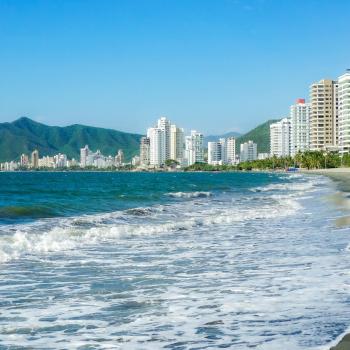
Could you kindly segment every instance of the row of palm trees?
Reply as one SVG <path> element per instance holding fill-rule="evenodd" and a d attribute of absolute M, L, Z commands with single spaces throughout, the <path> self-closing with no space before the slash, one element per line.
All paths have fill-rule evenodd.
<path fill-rule="evenodd" d="M 288 156 L 284 157 L 278 157 L 274 156 L 266 159 L 243 162 L 237 165 L 210 165 L 206 163 L 197 163 L 185 169 L 188 171 L 223 171 L 246 170 L 272 170 L 292 168 L 317 169 L 330 168 L 335 168 L 343 166 L 350 166 L 350 155 L 346 154 L 342 156 L 337 152 L 306 151 L 306 152 L 296 154 L 295 157 Z"/>

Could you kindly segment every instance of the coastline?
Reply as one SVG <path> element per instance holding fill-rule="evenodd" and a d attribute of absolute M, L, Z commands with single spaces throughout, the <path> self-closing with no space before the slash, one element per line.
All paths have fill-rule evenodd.
<path fill-rule="evenodd" d="M 335 182 L 340 191 L 345 192 L 350 192 L 350 168 L 331 168 L 327 169 L 307 170 L 306 169 L 300 170 L 300 173 L 307 174 L 321 175 L 329 177 L 333 181 Z M 330 346 L 329 350 L 350 350 L 350 329 L 349 329 L 340 335 L 334 340 Z"/>

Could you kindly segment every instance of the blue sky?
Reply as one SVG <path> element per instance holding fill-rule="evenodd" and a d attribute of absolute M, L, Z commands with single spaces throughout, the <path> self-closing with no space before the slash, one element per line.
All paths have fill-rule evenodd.
<path fill-rule="evenodd" d="M 23 115 L 51 125 L 85 124 L 141 133 L 162 114 L 187 129 L 193 128 L 208 134 L 218 134 L 233 130 L 245 132 L 267 119 L 282 117 L 287 114 L 291 103 L 298 97 L 307 97 L 309 84 L 322 78 L 335 78 L 350 67 L 350 27 L 349 23 L 350 1 L 346 0 L 96 0 L 41 0 L 0 0 L 0 122 L 11 121 Z"/>

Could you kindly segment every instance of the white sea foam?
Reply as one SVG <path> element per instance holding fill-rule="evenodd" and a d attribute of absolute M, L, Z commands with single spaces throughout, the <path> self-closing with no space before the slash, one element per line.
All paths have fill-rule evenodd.
<path fill-rule="evenodd" d="M 205 208 L 200 211 L 186 211 L 186 207 L 173 206 L 174 213 L 163 217 L 161 210 L 155 221 L 147 221 L 146 216 L 143 222 L 123 222 L 123 212 L 117 212 L 98 215 L 82 216 L 81 218 L 45 220 L 43 224 L 46 229 L 42 231 L 37 223 L 27 231 L 25 226 L 17 229 L 16 234 L 0 236 L 0 263 L 19 258 L 25 255 L 46 254 L 52 252 L 68 251 L 83 245 L 95 244 L 107 240 L 113 240 L 127 236 L 165 234 L 171 232 L 189 230 L 198 227 L 214 225 L 225 225 L 258 219 L 272 219 L 276 217 L 291 215 L 302 207 L 297 200 L 288 196 L 275 196 L 275 203 L 252 208 L 240 207 L 229 207 L 225 204 L 217 208 Z M 124 213 L 140 216 L 144 216 L 152 211 L 152 208 L 138 208 L 138 210 L 128 210 Z"/>
<path fill-rule="evenodd" d="M 292 182 L 278 183 L 268 184 L 270 185 L 256 187 L 251 189 L 251 191 L 256 192 L 282 191 L 297 191 L 302 192 L 306 191 L 308 192 L 316 190 L 319 185 L 323 183 L 324 182 L 318 181 L 312 181 L 308 180 L 310 181 L 300 182 Z"/>
<path fill-rule="evenodd" d="M 167 194 L 168 196 L 178 198 L 188 198 L 186 199 L 195 198 L 203 198 L 212 196 L 212 192 L 196 191 L 194 192 L 171 192 Z"/>

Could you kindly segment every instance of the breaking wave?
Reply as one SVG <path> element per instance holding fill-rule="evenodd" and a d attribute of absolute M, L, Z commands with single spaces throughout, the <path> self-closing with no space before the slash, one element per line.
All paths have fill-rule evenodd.
<path fill-rule="evenodd" d="M 194 192 L 171 192 L 167 194 L 168 196 L 176 198 L 184 198 L 188 199 L 193 198 L 204 198 L 212 196 L 212 193 L 210 192 L 206 192 L 196 191 Z"/>
<path fill-rule="evenodd" d="M 214 225 L 227 225 L 245 221 L 270 219 L 283 216 L 291 215 L 302 207 L 294 198 L 287 196 L 280 196 L 273 200 L 273 204 L 250 208 L 243 207 L 229 208 L 222 207 L 206 209 L 198 212 L 182 212 L 186 208 L 172 207 L 174 213 L 170 216 L 163 214 L 160 209 L 156 220 L 147 221 L 147 216 L 154 212 L 154 208 L 140 208 L 130 209 L 123 212 L 117 212 L 99 215 L 88 215 L 77 218 L 63 219 L 42 222 L 42 227 L 37 223 L 33 225 L 22 225 L 15 233 L 2 235 L 0 239 L 0 262 L 4 262 L 19 258 L 26 255 L 45 254 L 52 252 L 68 251 L 81 246 L 129 236 L 140 235 L 146 235 L 165 234 L 178 231 L 190 230 L 199 227 L 208 227 Z M 128 221 L 126 217 L 131 215 L 139 216 L 141 221 Z"/>

